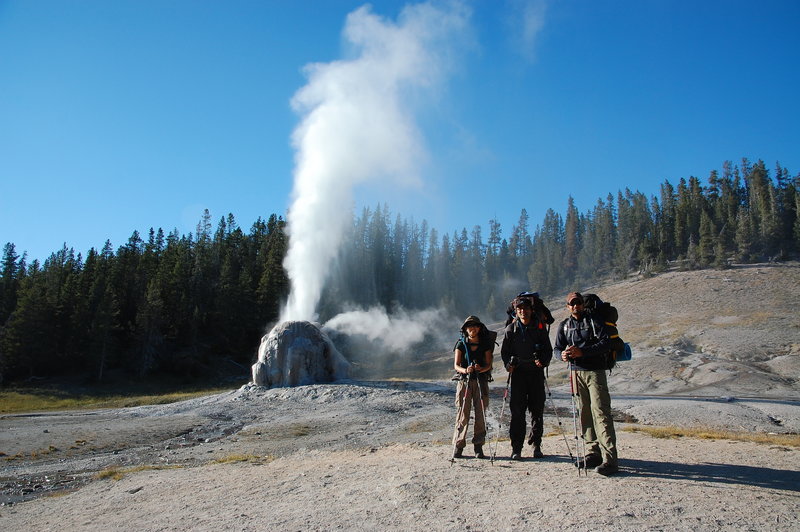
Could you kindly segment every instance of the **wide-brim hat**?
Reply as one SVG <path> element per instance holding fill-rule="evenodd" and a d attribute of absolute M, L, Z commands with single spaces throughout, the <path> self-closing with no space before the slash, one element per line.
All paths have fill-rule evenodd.
<path fill-rule="evenodd" d="M 469 326 L 476 326 L 483 327 L 483 324 L 478 317 L 474 315 L 469 315 L 465 320 L 461 327 L 462 332 Z"/>

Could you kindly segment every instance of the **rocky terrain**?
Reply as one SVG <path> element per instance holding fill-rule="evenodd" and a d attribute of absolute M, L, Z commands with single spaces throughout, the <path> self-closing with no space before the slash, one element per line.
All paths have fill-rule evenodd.
<path fill-rule="evenodd" d="M 800 513 L 799 384 L 800 322 L 791 306 L 800 294 L 800 265 L 792 263 L 736 267 L 725 271 L 673 272 L 583 290 L 613 302 L 620 309 L 620 333 L 634 348 L 634 360 L 619 364 L 610 376 L 622 470 L 617 476 L 578 475 L 569 458 L 575 452 L 570 398 L 564 367 L 554 362 L 548 379 L 552 392 L 546 414 L 545 459 L 534 460 L 526 447 L 522 463 L 508 460 L 507 409 L 501 421 L 505 373 L 497 363 L 489 412 L 491 448 L 497 459 L 449 461 L 454 411 L 449 352 L 433 355 L 425 367 L 432 378 L 348 382 L 270 389 L 249 385 L 221 394 L 172 404 L 123 409 L 0 416 L 0 527 L 4 530 L 190 530 L 337 529 L 444 530 L 531 529 L 580 530 L 797 530 L 796 517 Z M 732 440 L 660 439 L 628 430 L 644 426 L 706 427 L 749 433 L 795 434 L 794 444 L 759 444 Z M 558 319 L 567 315 L 561 300 L 547 302 Z"/>

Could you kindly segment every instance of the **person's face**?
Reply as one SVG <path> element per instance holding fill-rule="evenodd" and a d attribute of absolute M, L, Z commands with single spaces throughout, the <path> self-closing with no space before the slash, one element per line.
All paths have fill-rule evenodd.
<path fill-rule="evenodd" d="M 582 299 L 575 298 L 567 304 L 572 316 L 578 319 L 583 311 L 584 305 Z"/>
<path fill-rule="evenodd" d="M 532 315 L 532 310 L 530 306 L 526 305 L 522 305 L 517 307 L 516 308 L 516 312 L 517 316 L 523 323 L 527 323 L 530 319 Z"/>
<path fill-rule="evenodd" d="M 477 337 L 481 328 L 477 325 L 470 325 L 465 328 L 468 337 L 473 338 Z"/>

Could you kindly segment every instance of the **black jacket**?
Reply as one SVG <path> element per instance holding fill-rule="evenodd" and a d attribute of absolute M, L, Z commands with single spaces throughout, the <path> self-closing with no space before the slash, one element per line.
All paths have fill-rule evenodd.
<path fill-rule="evenodd" d="M 606 355 L 610 350 L 610 340 L 603 324 L 584 315 L 579 321 L 571 316 L 560 323 L 555 340 L 554 351 L 557 357 L 561 358 L 562 351 L 572 344 L 582 349 L 583 356 L 572 360 L 575 370 L 604 370 L 606 366 Z"/>
<path fill-rule="evenodd" d="M 525 371 L 535 369 L 542 369 L 535 366 L 535 360 L 539 359 L 543 366 L 548 366 L 553 356 L 553 351 L 546 325 L 538 320 L 533 319 L 528 326 L 524 326 L 518 318 L 505 327 L 501 348 L 501 357 L 507 369 L 513 355 L 518 361 L 517 369 Z"/>

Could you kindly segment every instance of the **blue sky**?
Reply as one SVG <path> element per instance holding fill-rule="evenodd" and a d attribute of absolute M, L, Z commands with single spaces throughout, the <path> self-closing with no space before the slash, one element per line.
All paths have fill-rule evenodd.
<path fill-rule="evenodd" d="M 482 225 L 497 216 L 506 237 L 525 207 L 533 229 L 549 207 L 563 214 L 570 194 L 584 213 L 600 198 L 626 187 L 657 196 L 660 183 L 694 175 L 703 179 L 726 160 L 763 159 L 771 170 L 778 161 L 794 175 L 800 173 L 800 31 L 800 3 L 791 1 L 563 1 L 475 0 L 462 3 L 470 12 L 466 25 L 448 46 L 448 60 L 435 90 L 420 91 L 409 108 L 424 152 L 416 187 L 377 177 L 356 186 L 351 200 L 356 209 L 386 202 L 392 212 L 447 232 Z M 0 0 L 0 245 L 13 241 L 18 253 L 42 260 L 65 243 L 82 254 L 110 239 L 116 249 L 136 230 L 145 235 L 150 227 L 192 232 L 206 207 L 215 221 L 231 212 L 245 231 L 260 216 L 285 215 L 291 203 L 295 154 L 290 137 L 302 118 L 291 104 L 293 96 L 309 82 L 307 65 L 345 60 L 355 52 L 342 34 L 347 15 L 365 4 L 359 1 L 61 0 Z M 371 1 L 371 12 L 391 27 L 405 6 L 404 2 Z"/>

